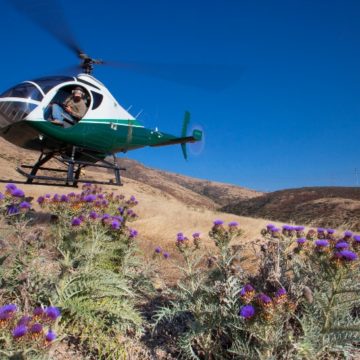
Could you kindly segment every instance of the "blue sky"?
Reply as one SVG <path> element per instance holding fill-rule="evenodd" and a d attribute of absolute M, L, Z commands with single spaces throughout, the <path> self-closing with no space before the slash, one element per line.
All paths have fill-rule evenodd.
<path fill-rule="evenodd" d="M 183 160 L 179 146 L 159 148 L 147 148 L 127 153 L 128 157 L 142 162 L 147 166 L 205 179 L 230 183 L 266 191 L 295 187 L 329 185 L 353 186 L 357 185 L 355 169 L 360 173 L 360 27 L 360 1 L 257 0 L 169 1 L 162 0 L 150 1 L 71 1 L 59 0 L 63 7 L 67 22 L 81 47 L 92 56 L 110 60 L 173 64 L 226 64 L 237 80 L 223 91 L 213 91 L 208 84 L 216 84 L 219 80 L 210 76 L 201 88 L 112 68 L 98 67 L 94 73 L 110 90 L 126 109 L 131 105 L 133 116 L 142 111 L 138 118 L 145 126 L 180 135 L 184 110 L 190 110 L 193 123 L 201 125 L 205 131 L 205 147 L 200 155 L 191 156 L 187 163 Z M 31 21 L 12 9 L 5 0 L 0 0 L 2 6 L 0 27 L 2 34 L 2 52 L 0 74 L 0 85 L 3 90 L 19 82 L 45 75 L 61 73 L 61 69 L 78 62 L 72 53 Z M 65 28 L 58 17 L 53 17 L 54 25 Z M 197 74 L 186 74 L 180 74 L 188 81 Z"/>

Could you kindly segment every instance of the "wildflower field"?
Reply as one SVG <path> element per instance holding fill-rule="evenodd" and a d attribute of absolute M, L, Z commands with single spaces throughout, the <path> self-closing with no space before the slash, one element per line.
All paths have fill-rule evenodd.
<path fill-rule="evenodd" d="M 212 219 L 206 232 L 173 229 L 172 242 L 164 244 L 153 242 L 141 247 L 143 234 L 134 228 L 141 220 L 137 214 L 139 198 L 113 193 L 91 184 L 86 184 L 79 191 L 61 194 L 45 193 L 33 199 L 15 184 L 7 184 L 0 194 L 0 359 L 275 359 L 356 359 L 360 357 L 360 296 L 359 273 L 360 235 L 331 229 L 308 229 L 298 226 L 268 224 L 252 241 L 243 241 L 244 230 L 238 222 Z M 166 280 L 166 271 L 172 268 L 176 275 L 174 282 Z M 47 227 L 39 226 L 40 214 L 47 214 Z"/>

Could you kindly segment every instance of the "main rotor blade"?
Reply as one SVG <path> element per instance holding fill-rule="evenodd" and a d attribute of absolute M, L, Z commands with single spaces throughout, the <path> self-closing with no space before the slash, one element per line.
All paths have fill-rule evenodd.
<path fill-rule="evenodd" d="M 65 18 L 63 10 L 58 1 L 54 0 L 7 0 L 8 3 L 43 29 L 49 33 L 64 45 L 77 55 L 78 55 L 82 52 L 75 39 Z"/>
<path fill-rule="evenodd" d="M 104 65 L 113 66 L 138 73 L 151 76 L 165 80 L 174 82 L 185 85 L 210 90 L 223 90 L 235 84 L 240 78 L 245 68 L 239 65 L 215 64 L 170 64 L 130 62 L 112 62 L 104 61 Z"/>

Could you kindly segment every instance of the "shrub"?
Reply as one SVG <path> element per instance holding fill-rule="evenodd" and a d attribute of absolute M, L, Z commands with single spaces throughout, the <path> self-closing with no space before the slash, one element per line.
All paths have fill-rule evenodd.
<path fill-rule="evenodd" d="M 360 323 L 358 317 L 360 301 L 358 281 L 359 277 L 359 260 L 360 238 L 346 231 L 342 237 L 336 237 L 333 230 L 309 230 L 306 235 L 302 227 L 284 226 L 282 230 L 270 225 L 262 231 L 263 239 L 256 244 L 253 256 L 258 258 L 258 269 L 252 273 L 245 271 L 244 265 L 250 261 L 244 256 L 245 250 L 243 246 L 230 247 L 230 242 L 239 235 L 237 224 L 232 224 L 226 228 L 221 220 L 216 220 L 209 234 L 217 249 L 217 253 L 208 255 L 208 269 L 204 265 L 205 255 L 199 251 L 198 246 L 183 237 L 177 239 L 177 249 L 182 254 L 186 266 L 180 269 L 183 275 L 176 289 L 170 291 L 171 300 L 168 305 L 159 309 L 154 318 L 155 331 L 162 322 L 179 324 L 178 345 L 181 355 L 187 359 L 343 359 L 355 356 L 358 350 Z"/>

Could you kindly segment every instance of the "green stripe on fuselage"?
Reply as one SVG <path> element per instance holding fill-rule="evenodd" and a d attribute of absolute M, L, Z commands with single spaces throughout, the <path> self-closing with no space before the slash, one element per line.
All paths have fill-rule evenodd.
<path fill-rule="evenodd" d="M 58 141 L 90 149 L 101 152 L 112 153 L 123 151 L 127 151 L 155 144 L 166 139 L 172 139 L 177 137 L 167 134 L 159 133 L 145 128 L 136 121 L 132 120 L 87 119 L 84 119 L 75 125 L 68 128 L 63 128 L 48 121 L 26 121 L 28 125 L 34 128 L 40 133 L 45 135 Z"/>

